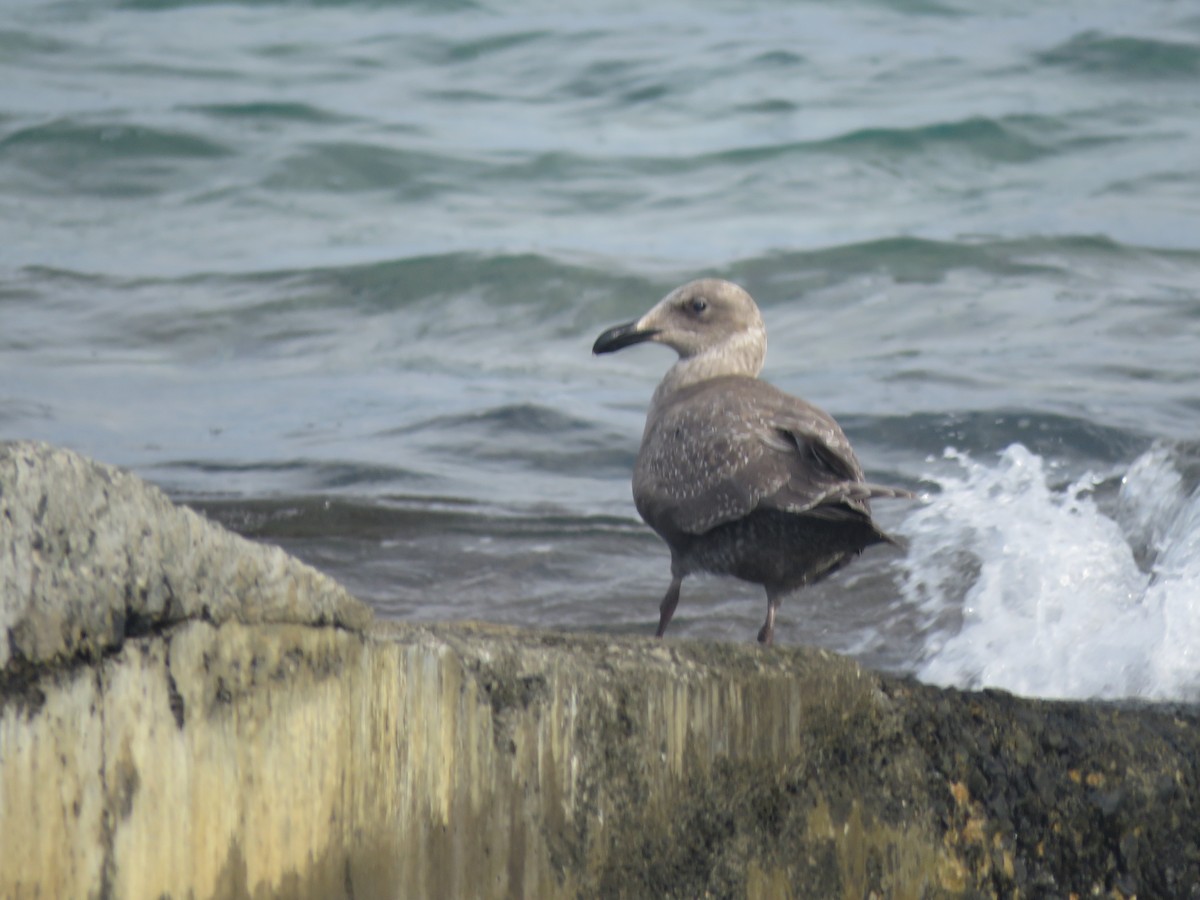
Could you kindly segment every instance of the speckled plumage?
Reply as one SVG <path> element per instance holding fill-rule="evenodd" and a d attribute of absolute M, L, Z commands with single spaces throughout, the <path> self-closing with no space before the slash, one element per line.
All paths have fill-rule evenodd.
<path fill-rule="evenodd" d="M 655 341 L 674 348 L 680 357 L 654 393 L 633 477 L 634 501 L 642 517 L 665 541 L 672 552 L 672 584 L 662 602 L 658 635 L 663 635 L 676 606 L 682 579 L 697 570 L 729 575 L 765 586 L 769 613 L 758 640 L 769 644 L 773 638 L 775 612 L 784 594 L 836 571 L 870 545 L 891 540 L 870 518 L 870 498 L 911 496 L 906 491 L 869 484 L 844 433 L 829 414 L 758 379 L 766 348 L 766 335 L 759 311 L 747 292 L 728 282 L 706 278 L 677 288 L 638 321 L 610 329 L 597 339 L 593 352 L 610 352 L 640 341 Z"/>

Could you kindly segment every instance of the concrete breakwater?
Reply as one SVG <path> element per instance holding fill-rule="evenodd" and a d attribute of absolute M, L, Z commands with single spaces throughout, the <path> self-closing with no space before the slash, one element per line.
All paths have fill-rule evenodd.
<path fill-rule="evenodd" d="M 278 550 L 244 541 L 170 501 L 131 475 L 46 445 L 10 442 L 0 454 L 0 897 L 783 897 L 1200 896 L 1200 716 L 1195 709 L 1030 701 L 1003 694 L 945 691 L 865 671 L 849 660 L 825 652 L 561 634 L 473 625 L 418 627 L 373 622 L 369 611 L 334 582 Z"/>

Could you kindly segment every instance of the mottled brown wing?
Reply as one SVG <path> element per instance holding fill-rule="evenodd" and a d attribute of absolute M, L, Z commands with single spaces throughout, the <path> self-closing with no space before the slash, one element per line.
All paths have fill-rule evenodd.
<path fill-rule="evenodd" d="M 844 434 L 828 414 L 759 380 L 748 378 L 717 378 L 682 392 L 667 405 L 651 412 L 634 475 L 635 502 L 644 519 L 661 533 L 701 534 L 722 523 L 741 518 L 760 505 L 827 518 L 860 518 L 867 515 L 865 484 L 859 491 L 863 472 Z"/>

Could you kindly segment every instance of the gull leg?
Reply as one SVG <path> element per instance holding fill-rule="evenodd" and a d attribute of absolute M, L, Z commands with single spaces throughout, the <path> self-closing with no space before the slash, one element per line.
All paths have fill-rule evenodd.
<path fill-rule="evenodd" d="M 660 620 L 656 636 L 662 638 L 678 604 L 682 579 L 682 576 L 673 576 L 672 581 L 660 605 Z"/>
<path fill-rule="evenodd" d="M 765 646 L 773 645 L 774 628 L 777 610 L 782 600 L 782 592 L 768 591 L 768 608 L 765 622 L 758 634 L 757 638 L 758 642 Z"/>

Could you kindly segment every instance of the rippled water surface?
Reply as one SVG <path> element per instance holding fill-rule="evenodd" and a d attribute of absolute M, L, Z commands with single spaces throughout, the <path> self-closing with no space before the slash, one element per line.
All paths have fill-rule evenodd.
<path fill-rule="evenodd" d="M 1200 697 L 1200 182 L 1200 14 L 1186 3 L 873 2 L 558 6 L 549 4 L 50 2 L 8 0 L 0 33 L 0 438 L 44 438 L 134 470 L 239 532 L 283 546 L 342 580 L 386 617 L 483 619 L 573 629 L 652 633 L 668 578 L 668 553 L 634 513 L 628 484 L 647 399 L 670 358 L 652 346 L 594 360 L 589 346 L 602 328 L 633 317 L 678 283 L 704 273 L 737 279 L 760 301 L 772 340 L 764 377 L 827 408 L 843 422 L 872 478 L 922 491 L 923 502 L 879 504 L 878 515 L 909 549 L 872 549 L 853 567 L 784 604 L 778 639 L 852 652 L 867 663 L 947 684 L 1000 686 L 1032 695 Z M 703 578 L 689 583 L 669 636 L 751 641 L 766 607 L 759 587 Z"/>

